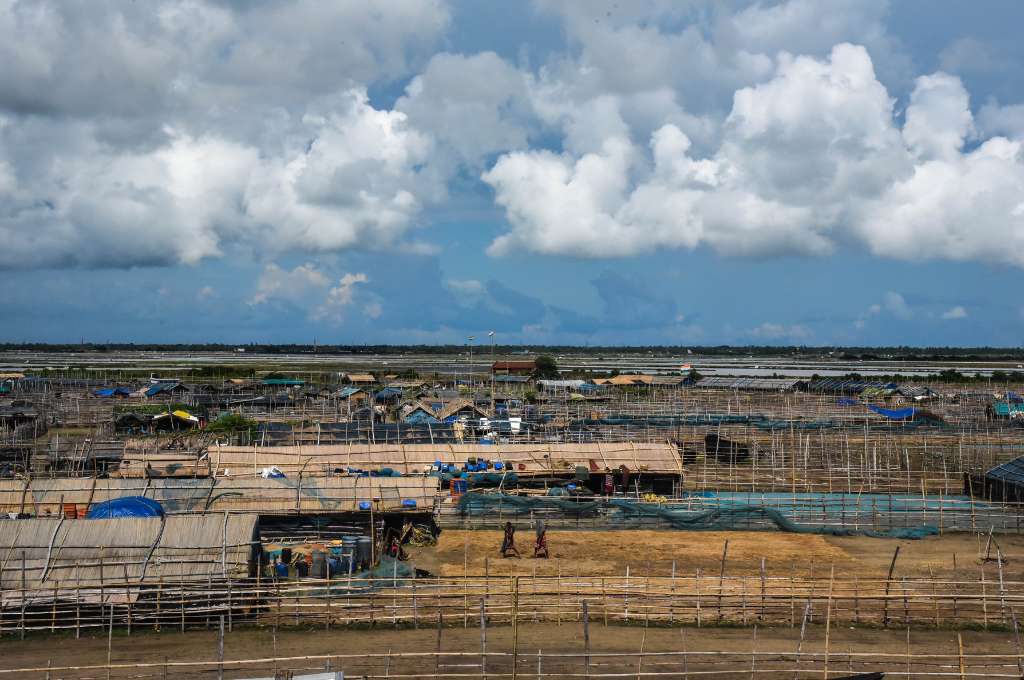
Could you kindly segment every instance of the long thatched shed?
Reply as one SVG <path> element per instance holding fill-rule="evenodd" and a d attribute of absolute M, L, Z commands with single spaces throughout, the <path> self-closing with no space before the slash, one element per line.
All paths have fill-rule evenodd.
<path fill-rule="evenodd" d="M 67 588 L 134 587 L 148 583 L 201 583 L 213 580 L 246 578 L 254 573 L 259 542 L 256 516 L 218 513 L 205 515 L 169 516 L 163 518 L 75 519 L 49 518 L 8 520 L 0 521 L 0 597 L 13 597 L 14 592 Z"/>
<path fill-rule="evenodd" d="M 361 503 L 371 502 L 377 511 L 392 512 L 415 510 L 430 511 L 439 487 L 439 479 L 432 477 L 375 477 L 355 476 L 321 477 L 292 476 L 267 479 L 249 474 L 237 477 L 206 478 L 116 479 L 72 478 L 29 480 L 0 480 L 0 513 L 27 513 L 40 516 L 61 514 L 63 505 L 72 504 L 83 513 L 90 505 L 125 496 L 143 496 L 158 501 L 168 513 L 229 512 L 270 515 L 291 514 L 326 514 L 359 511 Z M 235 469 L 244 473 L 249 469 Z"/>
<path fill-rule="evenodd" d="M 211 447 L 209 451 L 212 466 L 217 475 L 237 474 L 247 469 L 253 471 L 275 465 L 290 477 L 301 473 L 310 476 L 331 474 L 335 471 L 352 469 L 373 470 L 387 467 L 406 475 L 424 474 L 436 461 L 459 465 L 471 458 L 501 461 L 520 476 L 542 476 L 571 472 L 579 465 L 594 471 L 618 468 L 624 465 L 634 472 L 667 475 L 682 474 L 681 461 L 675 447 L 671 443 L 596 442 L 584 443 L 475 445 L 469 444 L 356 444 L 313 446 L 245 447 Z"/>

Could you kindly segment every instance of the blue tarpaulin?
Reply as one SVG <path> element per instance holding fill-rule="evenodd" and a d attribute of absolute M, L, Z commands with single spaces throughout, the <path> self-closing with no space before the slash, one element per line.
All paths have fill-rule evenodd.
<path fill-rule="evenodd" d="M 162 517 L 165 513 L 159 502 L 142 496 L 129 496 L 114 499 L 97 504 L 91 507 L 86 515 L 86 519 L 104 519 L 133 517 Z"/>
<path fill-rule="evenodd" d="M 836 404 L 839 406 L 854 406 L 859 404 L 858 400 L 844 397 L 837 399 Z"/>
<path fill-rule="evenodd" d="M 93 392 L 94 395 L 100 397 L 123 396 L 128 396 L 131 394 L 131 390 L 126 387 L 113 387 L 115 388 L 98 389 Z"/>
<path fill-rule="evenodd" d="M 866 405 L 872 411 L 892 420 L 908 420 L 913 418 L 915 413 L 915 408 L 912 407 L 903 409 L 894 410 L 882 408 L 874 405 Z"/>

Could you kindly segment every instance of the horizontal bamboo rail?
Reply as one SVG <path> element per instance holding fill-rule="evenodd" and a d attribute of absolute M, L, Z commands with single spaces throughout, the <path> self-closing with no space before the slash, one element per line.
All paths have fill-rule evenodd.
<path fill-rule="evenodd" d="M 401 627 L 429 626 L 440 620 L 449 625 L 468 625 L 479 616 L 481 600 L 486 621 L 497 624 L 581 621 L 586 606 L 592 619 L 614 624 L 673 626 L 766 625 L 800 626 L 803 616 L 811 623 L 823 623 L 826 615 L 836 623 L 889 627 L 975 627 L 1010 630 L 1024 604 L 1024 582 L 1005 580 L 1001 568 L 980 569 L 978 579 L 896 578 L 820 578 L 695 574 L 669 577 L 639 576 L 556 576 L 403 578 L 396 569 L 393 577 L 316 579 L 277 581 L 258 579 L 235 581 L 211 578 L 192 583 L 51 584 L 34 589 L 4 589 L 0 619 L 0 634 L 24 636 L 26 632 L 80 631 L 110 627 L 182 630 L 213 625 L 223 615 L 231 625 L 241 621 L 277 627 L 295 625 Z"/>
<path fill-rule="evenodd" d="M 461 649 L 420 651 L 399 651 L 271 656 L 244 659 L 180 660 L 158 662 L 28 666 L 0 669 L 0 677 L 38 677 L 42 674 L 68 678 L 114 677 L 118 678 L 215 677 L 251 677 L 255 674 L 285 677 L 306 673 L 344 672 L 349 677 L 378 678 L 563 678 L 717 677 L 780 678 L 839 678 L 857 673 L 883 672 L 889 676 L 905 678 L 941 677 L 978 678 L 1020 678 L 1021 654 L 972 652 L 959 636 L 951 651 L 936 652 L 920 649 L 927 645 L 910 643 L 909 635 L 905 652 L 834 650 L 805 650 L 794 640 L 795 650 L 758 649 L 756 636 L 750 642 L 750 649 L 731 651 L 687 649 L 685 636 L 680 642 L 682 649 L 625 651 L 608 651 L 585 649 L 566 651 L 524 650 L 513 642 L 512 649 L 489 649 L 483 637 L 480 650 Z"/>

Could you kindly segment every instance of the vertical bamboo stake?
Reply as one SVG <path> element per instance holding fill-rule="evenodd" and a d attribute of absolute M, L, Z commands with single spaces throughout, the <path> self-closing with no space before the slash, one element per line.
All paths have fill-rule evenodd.
<path fill-rule="evenodd" d="M 802 646 L 805 639 L 806 631 L 806 627 L 810 613 L 811 605 L 810 599 L 808 599 L 804 609 L 796 652 L 795 661 L 794 680 L 799 676 L 799 668 Z"/>
<path fill-rule="evenodd" d="M 582 605 L 583 630 L 585 658 L 585 677 L 589 679 L 590 665 L 590 647 L 589 624 L 589 619 L 588 604 L 586 600 L 583 600 Z"/>
<path fill-rule="evenodd" d="M 487 674 L 487 666 L 486 662 L 487 648 L 486 622 L 485 607 L 485 603 L 484 599 L 480 599 L 480 625 L 481 647 L 481 672 L 484 680 L 486 680 Z"/>
<path fill-rule="evenodd" d="M 889 595 L 895 564 L 899 554 L 900 548 L 898 545 L 894 552 L 889 568 L 886 581 L 885 588 L 883 622 L 883 626 L 887 628 L 889 623 Z"/>
<path fill-rule="evenodd" d="M 909 680 L 911 676 L 911 665 L 912 657 L 911 653 L 910 634 L 910 629 L 909 624 L 906 628 L 906 673 L 905 677 Z"/>
<path fill-rule="evenodd" d="M 80 593 L 81 581 L 80 572 L 76 570 L 75 604 L 76 610 L 75 635 L 75 639 L 80 639 L 81 625 L 81 604 Z"/>
<path fill-rule="evenodd" d="M 695 581 L 696 599 L 696 623 L 698 628 L 700 628 L 702 623 L 701 598 L 701 590 L 700 586 L 701 582 L 701 569 L 698 567 L 696 571 Z"/>
<path fill-rule="evenodd" d="M 512 576 L 512 631 L 513 635 L 512 664 L 512 676 L 513 680 L 517 677 L 518 634 L 518 606 L 519 576 Z"/>
<path fill-rule="evenodd" d="M 642 675 L 642 667 L 645 650 L 646 639 L 647 633 L 647 629 L 646 625 L 644 626 L 640 649 L 640 652 L 638 660 L 636 678 L 640 680 Z"/>
<path fill-rule="evenodd" d="M 26 554 L 23 549 L 21 552 L 21 595 L 20 618 L 20 639 L 25 640 L 25 628 L 26 606 L 27 595 L 26 582 Z"/>
<path fill-rule="evenodd" d="M 670 607 L 669 616 L 669 621 L 670 625 L 674 624 L 674 608 L 676 593 L 676 562 L 674 559 L 671 564 L 671 575 L 670 598 L 669 603 Z"/>
<path fill-rule="evenodd" d="M 1007 620 L 1006 593 L 1003 575 L 1001 548 L 1000 550 L 997 546 L 996 556 L 997 554 L 997 564 L 999 583 L 1000 605 L 1002 622 L 1005 626 Z"/>
<path fill-rule="evenodd" d="M 113 612 L 114 614 L 113 604 L 111 603 L 109 610 L 109 617 L 108 632 L 106 666 L 107 664 L 107 676 L 108 680 L 110 677 L 112 653 L 112 642 L 113 620 Z"/>
<path fill-rule="evenodd" d="M 468 541 L 469 536 L 467 531 L 464 536 L 464 578 L 468 582 Z M 464 592 L 464 628 L 468 628 L 468 590 Z M 485 580 L 485 590 L 488 588 Z"/>
<path fill-rule="evenodd" d="M 827 599 L 825 639 L 825 650 L 823 676 L 823 680 L 828 680 L 829 653 L 832 600 L 834 584 L 834 563 L 830 570 L 830 574 L 829 587 Z"/>
<path fill-rule="evenodd" d="M 855 575 L 854 578 L 854 616 L 855 624 L 859 625 L 860 621 L 859 602 L 859 577 Z"/>
<path fill-rule="evenodd" d="M 726 539 L 724 543 L 720 566 L 717 611 L 717 618 L 720 623 L 722 620 L 722 610 L 724 590 L 724 577 L 726 560 L 729 541 Z"/>
<path fill-rule="evenodd" d="M 962 634 L 958 632 L 957 636 L 958 646 L 958 663 L 960 680 L 966 680 L 966 671 L 965 664 L 964 647 L 962 638 Z"/>
<path fill-rule="evenodd" d="M 987 595 L 984 564 L 983 562 L 980 568 L 981 574 L 982 604 L 983 622 L 983 626 L 987 631 L 988 625 L 988 618 Z"/>
<path fill-rule="evenodd" d="M 751 652 L 751 663 L 750 680 L 754 680 L 756 675 L 756 662 L 757 640 L 757 636 L 758 628 L 756 623 L 753 628 Z"/>
<path fill-rule="evenodd" d="M 218 680 L 223 680 L 224 674 L 224 645 L 225 623 L 224 616 L 222 613 L 219 617 L 219 632 L 217 653 L 218 663 L 218 669 L 217 673 Z"/>
<path fill-rule="evenodd" d="M 762 555 L 760 566 L 761 594 L 761 603 L 759 620 L 764 621 L 765 619 L 766 591 L 766 568 L 765 559 Z"/>
<path fill-rule="evenodd" d="M 435 658 L 435 677 L 439 676 L 442 644 L 442 613 L 439 609 L 437 620 L 436 653 Z"/>
<path fill-rule="evenodd" d="M 688 680 L 688 666 L 686 645 L 685 628 L 680 628 L 681 647 L 682 657 L 682 662 L 683 680 Z"/>

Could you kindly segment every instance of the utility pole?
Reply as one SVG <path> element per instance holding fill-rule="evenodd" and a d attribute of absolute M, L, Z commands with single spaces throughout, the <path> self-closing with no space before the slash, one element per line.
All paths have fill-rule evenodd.
<path fill-rule="evenodd" d="M 475 336 L 468 336 L 467 341 L 468 352 L 467 369 L 469 382 L 470 392 L 473 392 L 472 363 L 472 342 L 475 340 Z"/>
<path fill-rule="evenodd" d="M 495 384 L 494 373 L 495 351 L 495 331 L 492 330 L 487 333 L 491 341 L 491 358 L 490 377 L 491 417 L 495 418 Z"/>

